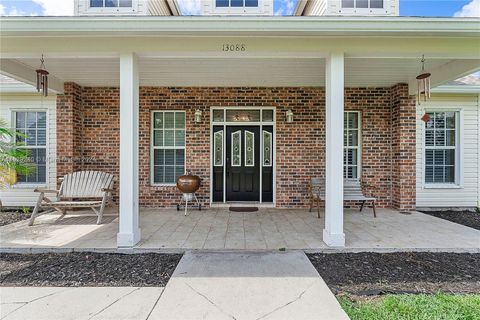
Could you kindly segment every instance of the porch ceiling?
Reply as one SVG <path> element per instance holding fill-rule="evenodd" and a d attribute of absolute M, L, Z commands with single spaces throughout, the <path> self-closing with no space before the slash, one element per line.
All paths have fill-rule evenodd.
<path fill-rule="evenodd" d="M 321 58 L 170 58 L 153 58 L 141 57 L 139 61 L 140 65 L 140 82 L 142 86 L 220 86 L 288 87 L 317 86 L 325 86 L 325 59 Z M 345 86 L 350 87 L 374 87 L 389 86 L 402 82 L 409 82 L 419 71 L 420 65 L 418 59 L 401 58 L 347 58 L 345 64 Z M 119 86 L 119 57 L 76 58 L 47 58 L 46 65 L 51 74 L 57 78 L 66 82 L 75 82 L 83 86 Z M 428 59 L 427 64 L 427 69 L 435 69 L 452 61 L 448 59 Z M 33 69 L 38 66 L 38 59 L 24 58 L 15 60 Z"/>

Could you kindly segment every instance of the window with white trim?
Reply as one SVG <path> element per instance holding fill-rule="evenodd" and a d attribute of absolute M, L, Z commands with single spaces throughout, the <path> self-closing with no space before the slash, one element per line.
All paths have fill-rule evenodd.
<path fill-rule="evenodd" d="M 356 111 L 348 111 L 344 113 L 344 179 L 358 179 L 360 174 L 359 170 L 360 135 L 360 113 Z"/>
<path fill-rule="evenodd" d="M 133 4 L 133 0 L 90 0 L 90 8 L 132 8 Z"/>
<path fill-rule="evenodd" d="M 152 174 L 152 180 L 153 184 L 175 184 L 178 177 L 185 173 L 185 111 L 154 111 L 152 115 L 152 149 L 153 153 L 151 166 Z"/>
<path fill-rule="evenodd" d="M 458 133 L 459 113 L 455 111 L 433 111 L 427 112 L 430 118 L 425 124 L 425 184 L 456 184 L 457 172 L 458 146 Z"/>
<path fill-rule="evenodd" d="M 16 142 L 22 145 L 22 148 L 29 150 L 29 160 L 34 168 L 31 173 L 27 175 L 17 175 L 17 183 L 38 184 L 38 183 L 42 184 L 46 183 L 46 173 L 47 137 L 47 116 L 45 111 L 16 111 L 14 114 L 14 130 L 21 134 L 16 136 Z"/>
<path fill-rule="evenodd" d="M 215 4 L 217 8 L 226 8 L 230 7 L 235 8 L 241 8 L 245 7 L 246 8 L 253 7 L 257 7 L 259 6 L 258 2 L 260 2 L 257 0 L 215 0 Z"/>
<path fill-rule="evenodd" d="M 342 0 L 341 3 L 343 9 L 380 9 L 384 8 L 384 1 L 382 0 Z"/>

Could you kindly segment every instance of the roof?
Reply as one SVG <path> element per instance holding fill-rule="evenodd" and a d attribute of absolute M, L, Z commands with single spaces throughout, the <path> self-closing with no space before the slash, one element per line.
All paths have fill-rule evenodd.
<path fill-rule="evenodd" d="M 450 82 L 446 85 L 466 86 L 476 86 L 480 88 L 480 72 L 476 72 L 476 73 L 469 75 L 463 77 Z"/>
<path fill-rule="evenodd" d="M 480 71 L 475 73 L 474 73 L 449 82 L 436 88 L 432 88 L 432 92 L 445 93 L 451 93 L 480 94 Z"/>

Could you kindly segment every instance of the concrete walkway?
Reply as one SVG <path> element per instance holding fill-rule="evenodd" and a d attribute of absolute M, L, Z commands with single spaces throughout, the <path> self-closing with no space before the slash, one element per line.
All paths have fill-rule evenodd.
<path fill-rule="evenodd" d="M 5 320 L 111 320 L 142 320 L 148 318 L 162 293 L 163 288 L 145 287 L 141 288 L 135 287 L 30 287 L 7 288 L 3 286 L 0 290 L 0 319 Z"/>
<path fill-rule="evenodd" d="M 176 269 L 166 288 L 139 287 L 96 287 L 64 288 L 38 287 L 0 288 L 0 319 L 11 320 L 18 319 L 27 320 L 108 320 L 144 320 L 179 319 L 183 320 L 208 319 L 216 320 L 229 319 L 245 320 L 250 319 L 269 319 L 308 320 L 313 319 L 344 320 L 348 319 L 336 299 L 303 252 L 289 252 L 261 253 L 201 253 L 187 252 Z"/>
<path fill-rule="evenodd" d="M 228 319 L 299 319 L 303 320 L 316 319 L 342 320 L 348 318 L 332 293 L 303 252 L 297 251 L 264 253 L 201 253 L 189 252 L 185 254 L 166 287 L 163 294 L 151 315 L 151 319 L 179 320 L 194 319 L 213 319 L 217 320 Z"/>

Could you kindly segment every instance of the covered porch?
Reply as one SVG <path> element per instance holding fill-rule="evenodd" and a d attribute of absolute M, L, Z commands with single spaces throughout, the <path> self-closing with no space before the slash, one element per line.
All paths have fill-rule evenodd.
<path fill-rule="evenodd" d="M 187 22 L 177 19 L 157 18 L 139 22 L 132 18 L 120 20 L 82 18 L 67 27 L 61 19 L 44 18 L 41 31 L 34 20 L 14 18 L 6 20 L 1 31 L 3 41 L 1 71 L 16 79 L 32 82 L 38 58 L 45 53 L 47 67 L 51 73 L 51 88 L 59 94 L 56 108 L 70 119 L 58 122 L 57 134 L 72 138 L 56 156 L 72 159 L 86 157 L 81 151 L 92 139 L 84 139 L 83 129 L 87 123 L 95 136 L 105 122 L 76 112 L 86 107 L 97 111 L 108 104 L 115 105 L 113 128 L 104 139 L 112 139 L 111 162 L 103 158 L 94 163 L 57 162 L 57 176 L 79 170 L 94 169 L 114 171 L 119 176 L 118 222 L 100 226 L 85 226 L 104 240 L 99 243 L 95 237 L 75 240 L 76 244 L 126 248 L 184 248 L 208 248 L 215 245 L 224 249 L 263 249 L 276 248 L 369 247 L 391 236 L 391 227 L 403 232 L 430 227 L 418 214 L 413 222 L 385 208 L 389 220 L 373 220 L 372 216 L 349 214 L 343 208 L 343 153 L 345 93 L 349 88 L 362 88 L 361 95 L 373 88 L 390 88 L 382 106 L 389 109 L 383 121 L 388 122 L 388 159 L 372 155 L 378 149 L 373 145 L 363 151 L 372 154 L 371 177 L 386 186 L 389 197 L 384 204 L 402 211 L 415 210 L 415 109 L 416 75 L 420 68 L 419 59 L 423 53 L 428 57 L 433 86 L 469 73 L 479 66 L 476 38 L 470 36 L 475 21 L 417 21 L 418 29 L 412 30 L 411 21 L 374 21 L 322 19 L 232 19 L 227 22 L 216 18 L 191 18 Z M 158 198 L 165 201 L 159 205 L 168 207 L 176 196 L 174 186 L 151 186 L 149 112 L 158 108 L 187 110 L 186 171 L 191 163 L 207 183 L 202 200 L 209 206 L 211 202 L 210 120 L 206 111 L 200 125 L 193 120 L 196 109 L 222 106 L 223 100 L 211 98 L 214 94 L 232 95 L 219 89 L 225 87 L 248 92 L 252 88 L 282 88 L 282 93 L 289 94 L 289 88 L 326 88 L 313 93 L 314 102 L 302 100 L 302 93 L 293 92 L 296 108 L 314 106 L 324 114 L 323 123 L 317 121 L 317 114 L 306 110 L 296 127 L 285 125 L 284 103 L 292 97 L 278 95 L 273 99 L 263 98 L 262 93 L 250 101 L 237 96 L 230 106 L 239 107 L 268 106 L 271 102 L 280 111 L 276 123 L 285 136 L 293 136 L 316 120 L 320 129 L 312 134 L 313 143 L 307 150 L 323 167 L 322 172 L 306 168 L 305 176 L 326 176 L 325 210 L 320 221 L 303 211 L 266 209 L 255 215 L 235 215 L 223 209 L 211 209 L 185 217 L 170 210 L 141 209 L 141 205 L 152 206 Z M 283 195 L 282 202 L 274 196 L 273 207 L 302 207 L 302 189 L 294 189 L 300 184 L 295 161 L 287 153 L 282 167 L 276 167 L 276 196 Z M 36 228 L 71 236 L 64 227 L 41 225 L 25 232 L 35 233 Z M 384 161 L 393 167 L 384 177 L 376 177 L 375 172 Z M 352 89 L 351 101 L 363 100 L 369 109 L 369 96 L 360 96 Z M 165 103 L 160 97 L 167 95 L 160 88 L 168 88 L 170 94 L 186 91 L 182 97 L 169 96 Z M 298 148 L 296 141 L 283 141 L 282 148 Z M 423 231 L 415 235 L 414 244 L 421 246 L 419 239 L 426 235 Z M 383 237 L 378 237 L 373 227 L 382 224 Z M 218 224 L 219 239 L 208 237 Z M 456 23 L 456 32 L 463 37 L 452 37 L 451 23 Z M 321 139 L 325 150 L 320 157 L 318 144 Z M 372 142 L 385 138 L 372 132 Z M 94 95 L 102 95 L 103 103 L 93 99 Z M 359 217 L 364 219 L 364 230 L 360 228 Z M 142 99 L 151 103 L 146 111 Z M 377 110 L 376 106 L 370 109 L 372 118 Z M 386 242 L 385 247 L 394 246 L 394 242 Z M 368 236 L 374 242 L 363 243 Z M 105 145 L 94 145 L 96 151 Z M 199 94 L 195 88 L 205 88 Z M 371 98 L 378 92 L 369 92 Z"/>
<path fill-rule="evenodd" d="M 317 251 L 327 251 L 331 250 L 321 239 L 325 221 L 323 211 L 319 220 L 316 216 L 316 212 L 300 209 L 284 209 L 262 208 L 257 212 L 244 213 L 232 212 L 224 208 L 213 208 L 196 212 L 192 210 L 189 215 L 185 216 L 174 209 L 140 209 L 140 226 L 142 233 L 139 243 L 134 246 L 134 252 L 150 251 L 155 252 L 181 252 L 185 250 L 265 250 L 293 249 Z M 345 251 L 443 251 L 480 252 L 480 231 L 418 212 L 407 215 L 399 214 L 396 210 L 384 209 L 378 210 L 378 217 L 374 219 L 371 209 L 367 208 L 361 213 L 353 209 L 345 209 L 344 218 L 344 227 L 346 239 Z M 104 251 L 111 252 L 117 250 L 117 235 L 119 228 L 118 210 L 110 208 L 102 225 L 95 225 L 96 217 L 89 212 L 74 212 L 62 218 L 58 215 L 42 215 L 33 227 L 29 227 L 25 221 L 1 227 L 0 251 L 38 252 L 47 251 Z"/>

